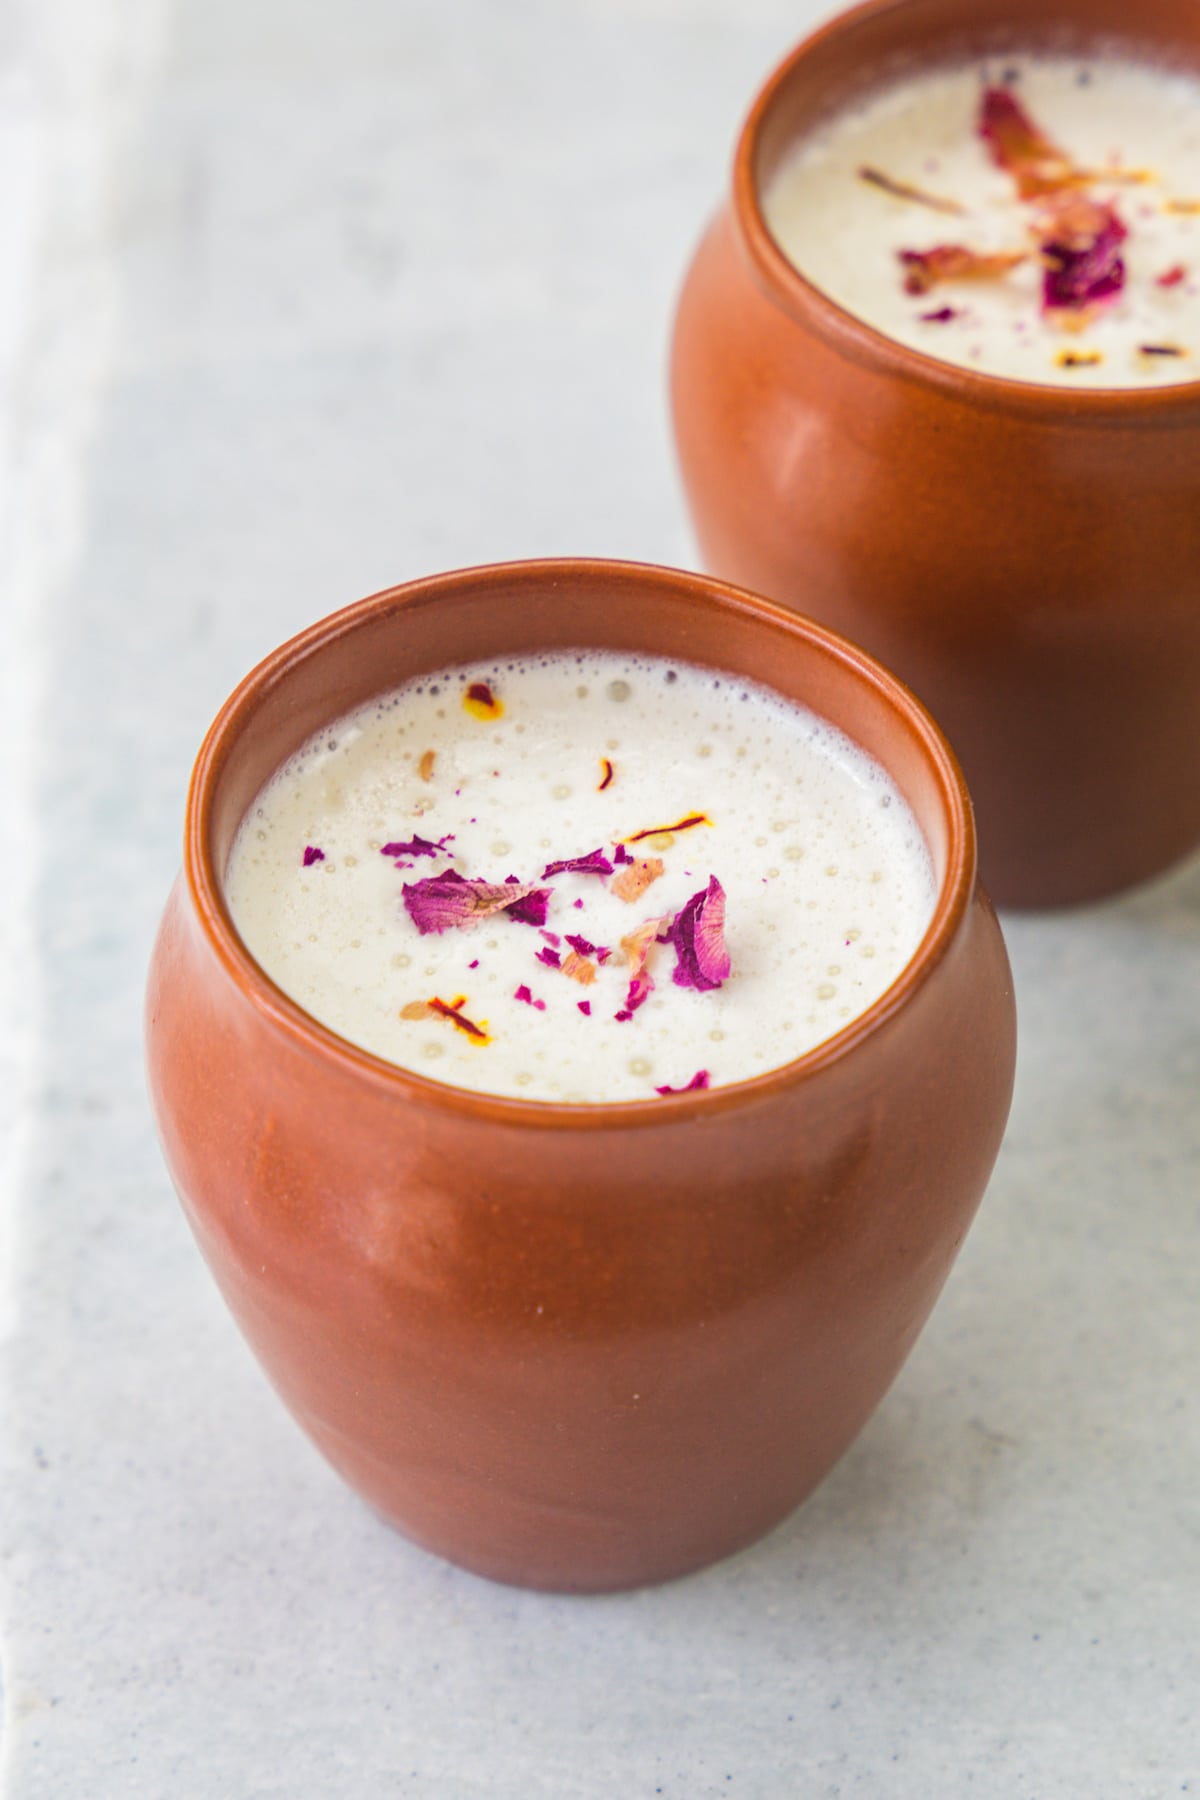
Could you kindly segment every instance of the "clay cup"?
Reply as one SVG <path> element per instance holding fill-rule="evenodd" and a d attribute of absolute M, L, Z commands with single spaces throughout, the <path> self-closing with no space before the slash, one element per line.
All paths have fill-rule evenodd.
<path fill-rule="evenodd" d="M 919 703 L 870 658 L 820 627 L 715 580 L 646 566 L 563 560 L 437 575 L 375 596 L 317 624 L 265 659 L 224 705 L 199 754 L 188 797 L 184 861 L 152 956 L 146 1021 L 150 1089 L 168 1165 L 194 1235 L 241 1329 L 293 1416 L 354 1489 L 411 1539 L 468 1568 L 507 1582 L 573 1592 L 617 1588 L 678 1576 L 748 1544 L 796 1507 L 846 1449 L 899 1370 L 942 1286 L 988 1180 L 1008 1109 L 1015 1058 L 1010 972 L 994 912 L 977 884 L 972 809 L 953 755 Z M 481 657 L 571 646 L 621 648 L 706 664 L 766 683 L 825 714 L 884 764 L 914 809 L 930 847 L 939 887 L 934 918 L 914 958 L 885 996 L 833 1038 L 792 1064 L 734 1086 L 613 1105 L 561 1105 L 480 1096 L 388 1065 L 317 1024 L 270 982 L 239 942 L 222 891 L 235 832 L 263 783 L 316 729 L 416 674 Z"/>
<path fill-rule="evenodd" d="M 978 809 L 983 879 L 1000 905 L 1057 906 L 1092 900 L 1153 876 L 1200 843 L 1200 381 L 1134 391 L 1045 387 L 950 366 L 888 339 L 830 301 L 787 261 L 768 231 L 759 199 L 773 172 L 804 131 L 874 85 L 928 63 L 1042 47 L 1088 54 L 1099 48 L 1200 68 L 1200 5 L 1181 0 L 874 0 L 817 31 L 774 72 L 754 103 L 737 146 L 731 194 L 703 239 L 680 296 L 672 355 L 673 410 L 680 465 L 707 568 L 835 627 L 895 669 L 931 709 L 959 754 Z"/>

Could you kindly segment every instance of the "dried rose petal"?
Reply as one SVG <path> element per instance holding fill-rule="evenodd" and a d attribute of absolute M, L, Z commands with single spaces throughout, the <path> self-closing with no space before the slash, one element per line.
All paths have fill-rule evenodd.
<path fill-rule="evenodd" d="M 592 1011 L 590 1001 L 584 1000 L 577 1003 L 577 1007 L 580 1012 L 586 1016 L 590 1016 Z"/>
<path fill-rule="evenodd" d="M 710 1076 L 708 1070 L 700 1069 L 685 1086 L 677 1088 L 667 1085 L 656 1086 L 655 1092 L 660 1095 L 683 1093 L 708 1089 L 710 1084 Z"/>
<path fill-rule="evenodd" d="M 602 964 L 610 953 L 604 947 L 603 943 L 591 943 L 577 931 L 568 931 L 567 936 L 567 942 L 572 950 L 576 950 L 580 956 L 595 956 Z"/>
<path fill-rule="evenodd" d="M 562 972 L 572 979 L 583 985 L 590 985 L 595 981 L 597 974 L 596 964 L 574 951 L 569 951 L 561 964 Z"/>
<path fill-rule="evenodd" d="M 561 965 L 561 959 L 559 953 L 549 946 L 545 946 L 535 954 L 535 959 L 549 967 L 558 969 Z"/>
<path fill-rule="evenodd" d="M 440 874 L 402 887 L 403 903 L 421 935 L 442 933 L 448 929 L 470 926 L 500 910 L 527 923 L 544 924 L 546 906 L 551 890 L 538 888 L 535 884 L 492 883 L 464 878 L 451 869 Z M 528 917 L 531 908 L 536 913 L 540 902 L 540 917 Z"/>
<path fill-rule="evenodd" d="M 553 889 L 522 884 L 523 896 L 503 909 L 508 917 L 514 921 L 536 927 L 544 926 L 547 918 L 549 900 Z"/>
<path fill-rule="evenodd" d="M 673 978 L 676 985 L 701 991 L 718 988 L 731 972 L 731 961 L 724 941 L 725 893 L 716 877 L 711 876 L 707 887 L 691 897 L 676 916 L 670 933 L 677 957 Z"/>
<path fill-rule="evenodd" d="M 542 1011 L 546 1010 L 546 1001 L 534 998 L 527 984 L 522 984 L 515 990 L 514 998 L 518 1001 L 529 1005 L 537 1010 Z"/>
<path fill-rule="evenodd" d="M 310 845 L 305 847 L 303 854 L 303 867 L 308 868 L 314 864 L 325 860 L 325 852 L 318 847 Z"/>
<path fill-rule="evenodd" d="M 451 833 L 434 842 L 417 835 L 407 841 L 393 841 L 381 847 L 380 854 L 390 858 L 407 856 L 412 857 L 425 856 L 433 858 L 443 855 L 454 857 L 454 852 L 445 847 L 455 834 Z"/>
<path fill-rule="evenodd" d="M 636 1011 L 645 1003 L 654 987 L 654 981 L 647 972 L 634 975 L 629 984 L 623 1009 L 619 1010 L 614 1016 L 617 1022 L 628 1022 Z"/>
<path fill-rule="evenodd" d="M 982 253 L 958 244 L 942 244 L 924 251 L 900 250 L 896 254 L 906 270 L 903 289 L 911 295 L 923 295 L 943 281 L 998 279 L 1029 259 L 1025 251 Z"/>
<path fill-rule="evenodd" d="M 603 848 L 598 848 L 592 852 L 576 857 L 550 863 L 543 870 L 542 879 L 565 873 L 593 874 L 605 876 L 612 874 L 614 865 L 604 853 Z"/>
<path fill-rule="evenodd" d="M 926 206 L 940 212 L 961 215 L 965 209 L 956 201 L 931 194 L 924 190 L 891 177 L 873 166 L 863 165 L 856 170 L 857 177 L 865 183 L 876 186 L 893 197 Z"/>
<path fill-rule="evenodd" d="M 615 878 L 610 891 L 625 903 L 632 903 L 656 880 L 663 874 L 665 865 L 660 857 L 636 859 Z"/>
<path fill-rule="evenodd" d="M 1067 194 L 1048 200 L 1038 224 L 1043 267 L 1043 305 L 1047 310 L 1074 309 L 1092 305 L 1119 294 L 1125 283 L 1125 264 L 1118 251 L 1129 233 L 1112 206 L 1079 194 Z"/>
<path fill-rule="evenodd" d="M 1143 344 L 1138 347 L 1140 355 L 1152 357 L 1180 358 L 1186 356 L 1187 352 L 1182 346 L 1165 344 Z"/>
<path fill-rule="evenodd" d="M 938 309 L 922 313 L 918 316 L 921 322 L 938 323 L 947 323 L 962 315 L 959 309 L 947 305 Z"/>
<path fill-rule="evenodd" d="M 641 974 L 654 944 L 658 942 L 670 942 L 674 923 L 674 915 L 667 914 L 646 920 L 621 939 L 621 947 L 635 976 Z"/>
<path fill-rule="evenodd" d="M 1065 154 L 1032 120 L 1010 89 L 1003 87 L 988 87 L 982 95 L 978 128 L 979 135 L 987 142 L 994 163 L 1015 177 L 1021 198 L 1035 197 L 1077 184 L 1081 175 Z"/>

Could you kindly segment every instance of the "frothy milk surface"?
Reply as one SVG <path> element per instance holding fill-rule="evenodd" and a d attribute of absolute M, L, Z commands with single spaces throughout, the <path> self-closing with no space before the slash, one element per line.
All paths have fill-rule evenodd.
<path fill-rule="evenodd" d="M 1200 379 L 1200 79 L 1189 73 L 1104 57 L 1017 56 L 985 63 L 932 69 L 886 87 L 825 122 L 801 142 L 761 198 L 769 228 L 790 262 L 840 305 L 886 335 L 934 357 L 992 375 L 1063 386 L 1144 387 Z M 1042 266 L 1030 235 L 1037 207 L 1019 198 L 1013 176 L 995 163 L 978 131 L 981 95 L 990 86 L 1004 86 L 1078 169 L 1097 175 L 1085 191 L 1114 208 L 1128 235 L 1120 246 L 1126 284 L 1115 298 L 1074 315 L 1047 316 L 1041 306 Z M 900 252 L 960 243 L 982 253 L 1032 249 L 1027 260 L 997 279 L 946 281 L 921 296 L 905 292 Z M 864 168 L 961 207 L 961 213 L 941 212 L 862 178 Z M 1104 180 L 1114 168 L 1140 180 Z"/>
<path fill-rule="evenodd" d="M 769 690 L 710 669 L 591 650 L 515 659 L 428 675 L 354 712 L 306 744 L 261 792 L 238 833 L 225 879 L 231 917 L 251 954 L 285 992 L 336 1033 L 400 1066 L 473 1091 L 559 1102 L 653 1099 L 658 1086 L 727 1085 L 789 1062 L 838 1031 L 882 994 L 915 953 L 937 897 L 930 857 L 914 816 L 881 766 L 826 722 Z M 675 982 L 676 948 L 652 933 L 645 971 L 654 985 L 644 1002 L 628 1013 L 632 966 L 621 942 L 649 919 L 671 920 L 715 875 L 724 894 L 729 977 L 703 992 Z M 421 934 L 403 892 L 450 869 L 468 880 L 535 882 L 551 891 L 542 928 L 498 912 L 463 927 Z M 542 871 L 602 848 L 613 874 Z M 418 841 L 437 854 L 395 851 Z M 429 1009 L 434 998 L 460 1017 Z"/>

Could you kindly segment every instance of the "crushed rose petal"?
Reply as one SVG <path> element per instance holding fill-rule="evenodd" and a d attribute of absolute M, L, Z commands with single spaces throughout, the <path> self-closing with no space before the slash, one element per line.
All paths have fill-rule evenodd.
<path fill-rule="evenodd" d="M 931 194 L 917 187 L 890 177 L 883 171 L 868 165 L 860 165 L 856 172 L 859 179 L 867 184 L 876 186 L 891 196 L 925 206 L 940 212 L 961 215 L 965 209 L 956 201 Z"/>
<path fill-rule="evenodd" d="M 1150 357 L 1183 357 L 1187 355 L 1187 351 L 1183 347 L 1174 345 L 1143 344 L 1139 346 L 1139 354 Z"/>
<path fill-rule="evenodd" d="M 677 958 L 673 979 L 676 985 L 701 991 L 718 988 L 731 972 L 731 961 L 724 941 L 725 893 L 716 876 L 710 876 L 708 886 L 692 896 L 676 916 L 670 934 Z"/>
<path fill-rule="evenodd" d="M 325 852 L 317 846 L 307 845 L 303 853 L 303 867 L 307 868 L 317 863 L 325 860 Z"/>
<path fill-rule="evenodd" d="M 558 951 L 547 945 L 535 953 L 535 959 L 549 967 L 554 968 L 561 968 L 561 958 Z"/>
<path fill-rule="evenodd" d="M 537 1010 L 546 1011 L 546 1001 L 534 998 L 527 984 L 520 984 L 515 991 L 514 998 L 518 1001 L 527 1004 Z"/>
<path fill-rule="evenodd" d="M 1037 126 L 1009 88 L 987 87 L 981 97 L 978 132 L 988 145 L 994 164 L 1016 178 L 1020 198 L 1031 198 L 1079 184 L 1081 176 L 1064 152 Z"/>
<path fill-rule="evenodd" d="M 633 859 L 629 852 L 625 848 L 624 843 L 618 843 L 615 847 L 613 861 L 616 866 L 631 863 Z"/>
<path fill-rule="evenodd" d="M 612 873 L 614 865 L 604 853 L 602 847 L 584 855 L 553 862 L 547 865 L 542 872 L 542 879 L 565 873 L 592 874 L 606 876 Z"/>
<path fill-rule="evenodd" d="M 1055 196 L 1044 205 L 1038 227 L 1043 266 L 1043 304 L 1046 309 L 1079 309 L 1118 295 L 1125 283 L 1125 264 L 1119 250 L 1129 233 L 1112 206 L 1078 193 Z"/>
<path fill-rule="evenodd" d="M 1179 262 L 1156 277 L 1156 285 L 1165 289 L 1169 289 L 1179 285 L 1184 282 L 1187 276 L 1187 266 Z"/>
<path fill-rule="evenodd" d="M 678 1094 L 709 1089 L 710 1077 L 709 1071 L 701 1068 L 685 1086 L 677 1088 L 667 1085 L 656 1086 L 655 1092 L 660 1095 Z"/>
<path fill-rule="evenodd" d="M 504 908 L 507 916 L 514 921 L 538 928 L 545 926 L 552 889 L 539 887 L 528 888 L 523 897 Z M 511 877 L 507 885 L 512 885 L 516 880 Z"/>
<path fill-rule="evenodd" d="M 440 840 L 430 841 L 416 834 L 411 840 L 389 842 L 381 847 L 380 854 L 388 858 L 425 856 L 433 858 L 443 854 L 452 858 L 455 853 L 445 847 L 456 834 L 448 833 Z"/>
<path fill-rule="evenodd" d="M 649 997 L 654 987 L 653 979 L 646 973 L 634 975 L 629 984 L 624 1007 L 614 1015 L 616 1022 L 628 1022 Z"/>
<path fill-rule="evenodd" d="M 920 322 L 939 323 L 947 323 L 961 316 L 961 310 L 948 305 L 940 308 L 919 314 Z"/>
<path fill-rule="evenodd" d="M 583 985 L 589 985 L 595 981 L 597 974 L 596 965 L 573 950 L 568 952 L 561 965 L 562 972 L 572 979 Z"/>
<path fill-rule="evenodd" d="M 507 883 L 499 884 L 467 879 L 448 869 L 442 874 L 402 886 L 403 904 L 421 935 L 439 934 L 449 929 L 470 926 L 500 910 L 526 923 L 543 924 L 550 891 L 531 884 Z"/>
<path fill-rule="evenodd" d="M 1025 251 L 981 253 L 959 244 L 941 244 L 922 251 L 902 249 L 896 253 L 905 270 L 904 290 L 914 296 L 924 295 L 940 282 L 960 280 L 983 280 L 1000 278 L 1030 259 Z"/>
<path fill-rule="evenodd" d="M 577 1003 L 577 1009 L 586 1016 L 590 1016 L 592 1011 L 590 1001 L 584 1000 Z"/>
<path fill-rule="evenodd" d="M 614 879 L 610 891 L 625 903 L 632 903 L 656 880 L 663 874 L 665 865 L 660 857 L 637 858 Z"/>

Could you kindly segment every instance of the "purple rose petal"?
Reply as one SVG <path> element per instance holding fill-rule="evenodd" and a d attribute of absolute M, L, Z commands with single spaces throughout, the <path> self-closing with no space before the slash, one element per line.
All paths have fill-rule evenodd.
<path fill-rule="evenodd" d="M 701 991 L 718 988 L 731 972 L 731 962 L 724 942 L 725 894 L 718 880 L 712 875 L 707 886 L 692 896 L 676 916 L 669 934 L 678 958 L 672 976 L 676 985 Z"/>

